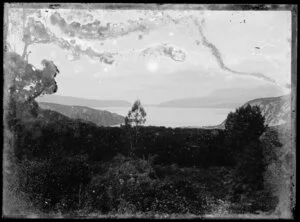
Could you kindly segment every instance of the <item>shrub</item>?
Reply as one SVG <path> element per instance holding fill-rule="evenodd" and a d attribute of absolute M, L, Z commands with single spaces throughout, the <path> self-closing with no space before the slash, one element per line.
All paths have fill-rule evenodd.
<path fill-rule="evenodd" d="M 225 125 L 227 137 L 231 142 L 232 148 L 231 152 L 235 159 L 236 166 L 235 171 L 235 177 L 232 189 L 235 198 L 240 198 L 251 194 L 252 192 L 263 189 L 263 177 L 266 166 L 263 153 L 263 147 L 259 139 L 262 134 L 267 128 L 264 124 L 264 118 L 258 106 L 250 106 L 249 104 L 246 106 L 238 108 L 235 112 L 228 115 Z"/>
<path fill-rule="evenodd" d="M 226 133 L 229 138 L 239 144 L 245 144 L 254 139 L 258 139 L 263 132 L 265 131 L 266 127 L 264 123 L 265 119 L 260 110 L 259 106 L 251 106 L 249 105 L 238 108 L 234 113 L 230 112 L 227 117 L 225 124 Z"/>
<path fill-rule="evenodd" d="M 30 203 L 38 209 L 45 211 L 53 210 L 56 206 L 60 205 L 60 211 L 77 209 L 80 207 L 82 200 L 82 195 L 85 186 L 89 181 L 89 169 L 84 157 L 72 157 L 70 158 L 53 159 L 38 161 L 23 161 L 19 163 L 18 176 L 19 179 L 18 184 L 19 192 L 25 193 L 29 197 Z"/>
<path fill-rule="evenodd" d="M 200 188 L 198 184 L 183 178 L 176 179 L 162 178 L 158 179 L 156 172 L 152 167 L 151 160 L 146 160 L 129 158 L 119 155 L 111 162 L 103 165 L 102 173 L 95 174 L 87 190 L 86 197 L 91 211 L 96 211 L 104 213 L 128 213 L 133 214 L 141 212 L 144 213 L 148 212 L 153 213 L 176 213 L 183 214 L 188 212 L 196 214 L 203 214 L 205 205 L 205 192 Z"/>

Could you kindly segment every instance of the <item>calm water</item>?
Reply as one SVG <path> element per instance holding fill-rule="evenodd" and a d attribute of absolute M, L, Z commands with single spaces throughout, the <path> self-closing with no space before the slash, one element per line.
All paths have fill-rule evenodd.
<path fill-rule="evenodd" d="M 147 113 L 145 125 L 173 127 L 187 127 L 191 126 L 196 127 L 217 125 L 223 122 L 226 118 L 229 112 L 234 110 L 232 109 L 227 109 L 205 108 L 168 108 L 162 107 L 144 106 L 146 113 Z M 131 107 L 101 107 L 100 110 L 104 110 L 124 116 L 126 116 Z"/>

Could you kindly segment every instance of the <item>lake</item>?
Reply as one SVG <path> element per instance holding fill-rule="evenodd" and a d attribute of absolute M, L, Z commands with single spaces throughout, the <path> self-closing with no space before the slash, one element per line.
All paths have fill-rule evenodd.
<path fill-rule="evenodd" d="M 145 126 L 151 126 L 149 125 L 155 126 L 178 127 L 193 127 L 212 126 L 217 125 L 221 123 L 225 120 L 227 116 L 230 111 L 234 111 L 234 109 L 222 108 L 176 108 L 162 107 L 148 106 L 144 106 L 146 113 L 147 113 Z M 106 110 L 110 112 L 125 116 L 129 113 L 130 107 L 102 107 L 96 109 L 102 110 Z"/>

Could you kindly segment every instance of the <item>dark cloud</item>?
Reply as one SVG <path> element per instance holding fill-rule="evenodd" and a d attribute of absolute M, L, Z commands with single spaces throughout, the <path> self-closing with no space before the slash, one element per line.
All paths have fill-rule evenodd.
<path fill-rule="evenodd" d="M 28 45 L 35 43 L 54 43 L 62 48 L 72 52 L 73 60 L 78 60 L 83 53 L 91 58 L 98 57 L 99 61 L 110 65 L 115 62 L 114 57 L 115 54 L 111 53 L 99 53 L 89 47 L 84 51 L 81 46 L 77 44 L 75 40 L 70 40 L 70 42 L 62 38 L 56 36 L 47 29 L 43 23 L 39 21 L 35 21 L 31 16 L 28 20 L 27 25 L 24 31 L 23 41 Z M 74 27 L 74 30 L 71 29 L 64 20 L 58 13 L 54 13 L 54 16 L 51 17 L 52 24 L 57 24 L 67 32 L 69 33 L 75 30 L 74 26 L 75 27 L 82 27 L 79 23 L 73 22 L 70 27 Z M 97 25 L 101 23 L 96 21 L 94 23 L 90 23 L 83 26 L 83 30 L 87 30 L 90 31 L 95 28 L 96 24 Z M 24 55 L 26 55 L 26 48 L 24 51 Z"/>
<path fill-rule="evenodd" d="M 165 46 L 164 45 L 163 50 L 164 54 L 168 56 L 175 61 L 184 61 L 186 57 L 186 55 L 182 50 L 174 48 L 175 47 Z"/>
<path fill-rule="evenodd" d="M 149 28 L 140 21 L 130 21 L 128 25 L 122 24 L 110 24 L 112 23 L 101 24 L 101 21 L 97 20 L 91 23 L 83 24 L 76 22 L 67 23 L 65 19 L 57 12 L 54 12 L 50 17 L 50 21 L 53 26 L 58 26 L 63 33 L 69 36 L 73 37 L 77 37 L 83 39 L 91 39 L 104 40 L 110 38 L 114 38 L 126 35 L 130 33 L 139 31 L 146 32 Z"/>
<path fill-rule="evenodd" d="M 62 32 L 69 36 L 73 37 L 77 37 L 87 39 L 94 39 L 98 37 L 101 37 L 100 30 L 102 31 L 107 29 L 106 25 L 105 27 L 104 27 L 99 24 L 102 23 L 98 20 L 93 21 L 95 22 L 85 24 L 83 25 L 78 22 L 73 22 L 69 24 L 68 24 L 62 16 L 57 12 L 54 12 L 50 17 L 50 21 L 52 25 L 57 26 L 59 27 Z"/>
<path fill-rule="evenodd" d="M 39 21 L 35 21 L 34 18 L 30 17 L 28 20 L 27 26 L 25 28 L 23 38 L 24 42 L 31 43 L 38 43 L 49 42 L 51 41 L 51 37 L 50 33 L 44 25 L 44 24 Z"/>
<path fill-rule="evenodd" d="M 85 50 L 81 48 L 81 46 L 77 44 L 75 45 L 70 44 L 68 41 L 61 38 L 56 38 L 56 40 L 55 42 L 62 48 L 72 52 L 73 58 L 72 60 L 76 60 L 80 59 L 81 55 L 86 55 L 92 59 L 98 59 L 99 61 L 110 65 L 114 63 L 115 61 L 114 56 L 118 55 L 116 54 L 118 53 L 108 53 L 110 52 L 99 53 L 94 50 L 90 47 L 89 47 L 86 49 Z"/>
<path fill-rule="evenodd" d="M 145 20 L 141 19 L 135 21 L 131 20 L 126 24 L 122 23 L 118 24 L 107 23 L 103 26 L 99 20 L 85 24 L 74 21 L 69 24 L 58 12 L 54 12 L 50 17 L 51 24 L 58 27 L 65 34 L 70 37 L 75 37 L 86 40 L 92 39 L 101 41 L 107 39 L 127 35 L 133 32 L 143 32 L 144 34 L 148 32 L 150 28 L 148 26 L 150 23 Z M 76 60 L 80 58 L 81 54 L 85 54 L 91 58 L 98 58 L 100 62 L 108 64 L 113 64 L 116 53 L 100 53 L 89 47 L 85 50 L 82 49 L 80 45 L 76 44 L 76 41 L 73 39 L 69 41 L 60 36 L 56 36 L 47 29 L 42 22 L 36 21 L 32 18 L 29 18 L 28 23 L 28 35 L 24 37 L 24 40 L 29 39 L 31 44 L 33 38 L 41 43 L 48 43 L 52 42 L 59 45 L 62 48 L 71 51 L 73 56 L 73 60 Z M 145 51 L 151 54 L 157 53 L 168 57 L 175 61 L 184 61 L 187 55 L 181 50 L 174 47 L 164 44 Z M 168 16 L 167 20 L 171 22 L 175 22 L 175 20 Z M 139 34 L 139 39 L 143 38 L 143 34 Z"/>
<path fill-rule="evenodd" d="M 186 57 L 186 55 L 184 51 L 173 46 L 171 46 L 166 44 L 162 44 L 160 45 L 152 47 L 149 47 L 143 50 L 142 53 L 143 56 L 150 55 L 150 56 L 157 55 L 167 56 L 168 57 L 175 61 L 180 62 L 181 62 L 185 61 Z"/>

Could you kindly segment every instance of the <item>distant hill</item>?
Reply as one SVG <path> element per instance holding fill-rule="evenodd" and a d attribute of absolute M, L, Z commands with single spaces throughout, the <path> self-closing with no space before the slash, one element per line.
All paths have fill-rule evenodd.
<path fill-rule="evenodd" d="M 131 103 L 128 102 L 123 100 L 101 100 L 89 99 L 73 97 L 68 96 L 52 95 L 45 95 L 42 97 L 37 98 L 37 102 L 55 103 L 56 104 L 78 106 L 98 107 L 130 107 Z"/>
<path fill-rule="evenodd" d="M 290 95 L 287 95 L 283 96 L 275 97 L 263 98 L 255 99 L 247 102 L 243 105 L 244 107 L 249 104 L 252 106 L 257 105 L 259 106 L 265 118 L 265 123 L 269 125 L 270 126 L 276 126 L 288 123 L 291 121 L 291 99 Z M 220 125 L 214 126 L 202 127 L 205 128 L 210 129 L 215 128 L 219 128 L 224 129 L 225 127 L 225 119 Z"/>
<path fill-rule="evenodd" d="M 107 126 L 118 125 L 124 123 L 124 117 L 114 113 L 111 113 L 107 111 L 98 110 L 87 107 L 81 106 L 70 106 L 51 103 L 49 103 L 39 102 L 39 107 L 46 110 L 50 110 L 55 111 L 68 117 L 74 119 L 80 119 L 86 121 L 92 122 L 99 126 Z"/>
<path fill-rule="evenodd" d="M 262 86 L 254 88 L 249 89 L 241 88 L 236 88 L 224 89 L 216 90 L 204 97 L 197 97 L 180 99 L 168 101 L 160 104 L 157 106 L 166 107 L 190 108 L 235 108 L 242 105 L 247 101 L 257 98 L 274 96 L 278 96 L 282 95 L 282 91 L 278 88 L 273 86 Z"/>

